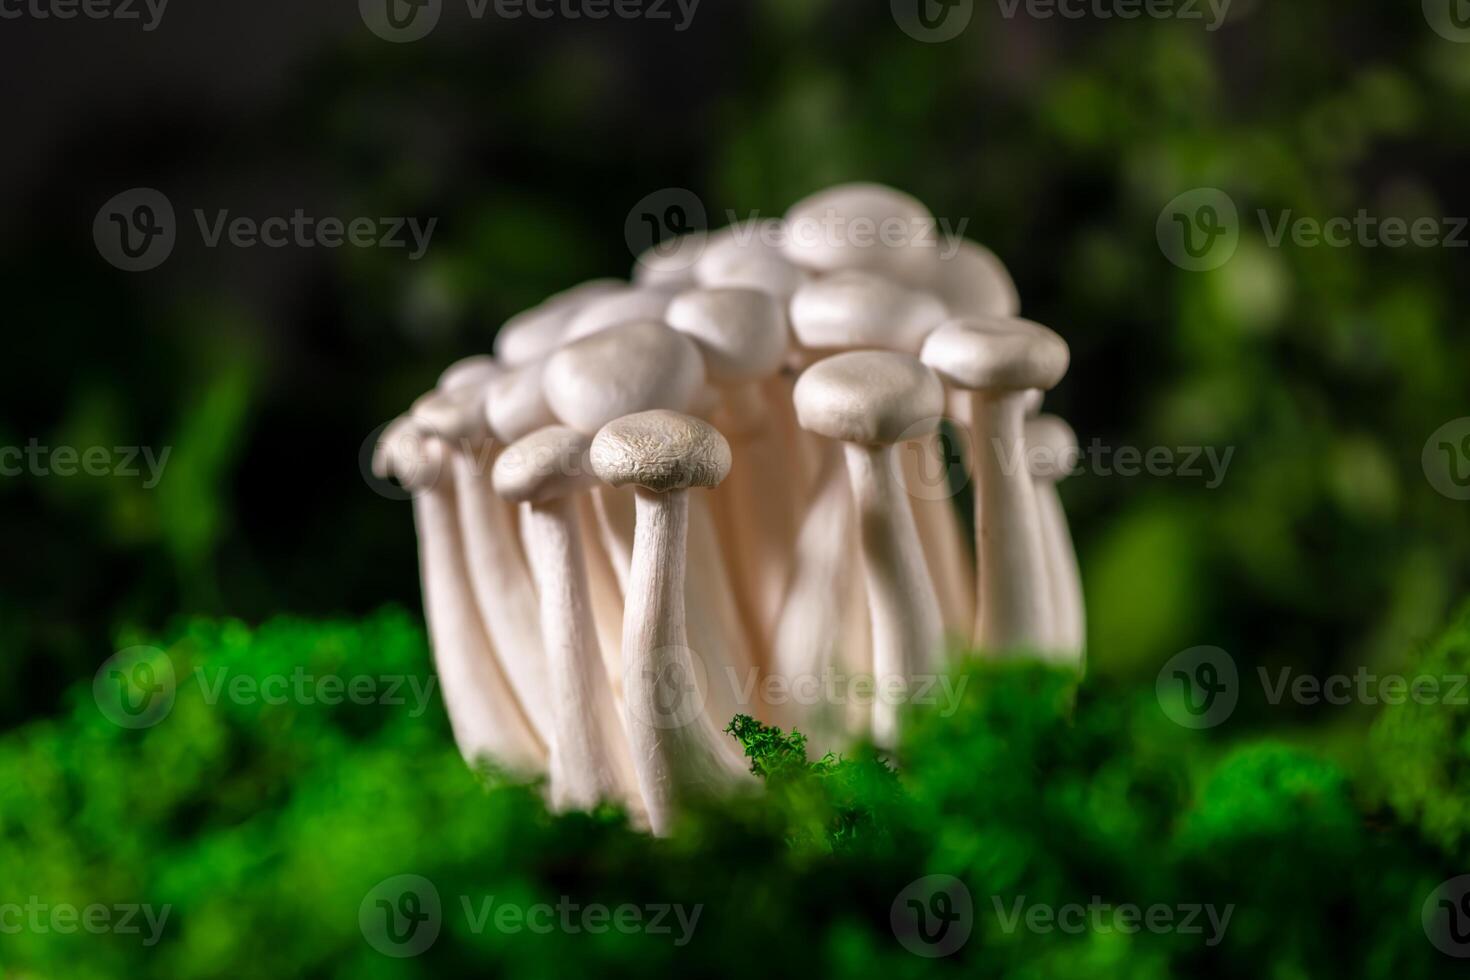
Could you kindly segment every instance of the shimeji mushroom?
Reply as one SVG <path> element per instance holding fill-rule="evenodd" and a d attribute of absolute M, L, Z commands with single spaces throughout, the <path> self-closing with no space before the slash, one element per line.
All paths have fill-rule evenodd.
<path fill-rule="evenodd" d="M 1019 293 L 1011 276 L 993 252 L 978 243 L 962 239 L 948 239 L 940 248 L 933 288 L 953 316 L 1016 316 L 1020 309 Z"/>
<path fill-rule="evenodd" d="M 633 486 L 636 505 L 636 531 L 625 607 L 623 643 L 625 722 L 651 827 L 656 834 L 667 834 L 682 806 L 691 798 L 720 794 L 750 781 L 731 740 L 723 738 L 700 703 L 685 620 L 685 569 L 690 487 L 716 487 L 728 473 L 732 459 L 725 438 L 710 424 L 676 412 L 657 410 L 629 415 L 608 423 L 593 440 L 590 460 L 598 477 L 613 487 Z"/>
<path fill-rule="evenodd" d="M 614 326 L 562 348 L 547 361 L 542 384 L 549 405 L 560 422 L 589 436 L 621 416 L 654 409 L 688 411 L 705 387 L 704 361 L 694 341 L 660 322 L 644 320 Z M 739 710 L 738 692 L 749 679 L 753 664 L 750 648 L 707 509 L 700 500 L 691 518 L 691 551 L 695 559 L 689 567 L 689 616 L 710 634 L 703 651 L 709 658 L 710 697 L 721 710 L 732 715 Z M 611 486 L 597 489 L 593 498 L 603 542 L 625 596 L 635 530 L 630 500 Z"/>
<path fill-rule="evenodd" d="M 570 321 L 562 339 L 568 344 L 625 323 L 650 320 L 661 321 L 674 293 L 660 288 L 634 286 L 606 293 L 589 300 Z"/>
<path fill-rule="evenodd" d="M 550 739 L 551 727 L 550 703 L 546 696 L 546 670 L 534 608 L 534 596 L 523 558 L 510 532 L 512 524 L 506 505 L 494 495 L 490 473 L 494 449 L 483 409 L 484 387 L 470 385 L 447 391 L 437 390 L 416 401 L 411 413 L 440 437 L 454 485 L 469 583 L 496 652 L 513 689 L 543 744 Z"/>
<path fill-rule="evenodd" d="M 781 243 L 785 238 L 784 225 L 775 218 L 734 225 L 712 235 L 693 269 L 696 280 L 705 288 L 736 288 L 757 289 L 785 301 L 809 278 L 809 274 L 794 265 L 784 254 Z"/>
<path fill-rule="evenodd" d="M 504 323 L 496 335 L 494 345 L 495 358 L 501 365 L 513 367 L 543 358 L 561 345 L 568 324 L 585 303 L 594 298 L 626 288 L 626 284 L 616 279 L 598 279 L 582 283 L 550 297 L 538 305 L 515 316 Z"/>
<path fill-rule="evenodd" d="M 1069 527 L 1056 485 L 1071 473 L 1078 461 L 1078 443 L 1072 428 L 1058 416 L 1046 414 L 1028 419 L 1024 425 L 1029 466 L 1035 485 L 1053 603 L 1054 641 L 1061 652 L 1073 658 L 1080 670 L 1085 659 L 1085 605 L 1077 559 Z"/>
<path fill-rule="evenodd" d="M 970 394 L 975 459 L 978 580 L 976 644 L 996 654 L 1024 649 L 1055 657 L 1051 641 L 1052 602 L 1035 489 L 1025 461 L 1023 423 L 1030 389 L 1048 390 L 1059 382 L 1069 365 L 1068 345 L 1050 329 L 1020 318 L 974 317 L 950 321 L 933 332 L 925 343 L 921 358 L 952 386 Z"/>
<path fill-rule="evenodd" d="M 785 254 L 794 264 L 823 275 L 854 269 L 877 272 L 913 287 L 927 287 L 933 279 L 937 252 L 936 220 L 928 208 L 912 196 L 883 185 L 871 183 L 849 183 L 826 189 L 796 203 L 785 213 Z"/>
<path fill-rule="evenodd" d="M 635 285 L 673 292 L 697 285 L 694 268 L 701 257 L 709 237 L 707 232 L 700 230 L 673 238 L 664 240 L 646 249 L 636 258 L 632 277 Z"/>
<path fill-rule="evenodd" d="M 728 481 L 715 496 L 715 505 L 724 519 L 724 552 L 730 556 L 751 636 L 758 642 L 774 628 L 783 593 L 789 548 L 796 531 L 796 515 L 783 492 L 772 492 L 770 481 L 789 469 L 794 451 L 767 407 L 761 385 L 780 371 L 790 345 L 783 308 L 771 294 L 747 288 L 706 288 L 687 291 L 676 296 L 665 315 L 670 326 L 694 340 L 703 356 L 707 375 L 724 397 L 714 420 L 732 444 L 737 463 Z"/>
<path fill-rule="evenodd" d="M 456 503 L 457 491 L 448 469 L 447 454 L 441 439 L 420 421 L 404 415 L 389 425 L 382 433 L 374 453 L 373 470 L 380 479 L 396 478 L 411 495 L 419 551 L 421 583 L 425 610 L 441 692 L 455 740 L 464 758 L 472 764 L 487 758 L 516 769 L 537 771 L 545 764 L 546 750 L 518 703 L 503 672 L 470 589 Z"/>
<path fill-rule="evenodd" d="M 894 453 L 893 445 L 937 424 L 944 400 L 943 386 L 932 371 L 911 355 L 878 351 L 859 351 L 836 355 L 810 366 L 797 381 L 794 396 L 799 423 L 810 432 L 842 442 L 858 515 L 872 636 L 874 674 L 880 695 L 874 701 L 873 738 L 881 746 L 892 747 L 898 735 L 898 706 L 916 673 L 937 670 L 944 640 L 939 605 Z"/>
<path fill-rule="evenodd" d="M 619 719 L 593 625 L 585 560 L 577 522 L 574 496 L 597 484 L 586 458 L 591 439 L 564 426 L 547 426 L 520 439 L 500 454 L 493 471 L 494 488 L 502 498 L 520 504 L 539 596 L 540 621 L 550 679 L 549 690 L 553 728 L 549 764 L 551 803 L 559 809 L 588 808 L 603 800 L 637 801 L 637 786 L 623 726 Z"/>

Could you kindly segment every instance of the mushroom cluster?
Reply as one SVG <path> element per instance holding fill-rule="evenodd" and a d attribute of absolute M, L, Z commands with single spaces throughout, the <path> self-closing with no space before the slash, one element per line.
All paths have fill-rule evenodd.
<path fill-rule="evenodd" d="M 450 722 L 464 756 L 546 775 L 551 805 L 565 810 L 616 800 L 661 834 L 692 797 L 736 790 L 751 779 L 725 727 L 737 713 L 806 732 L 820 748 L 862 736 L 892 747 L 911 691 L 958 647 L 1082 666 L 1084 623 L 1077 564 L 1055 484 L 1076 458 L 1075 436 L 1063 420 L 1039 413 L 1041 397 L 1067 370 L 1069 348 L 1054 331 L 1018 316 L 1019 298 L 1005 267 L 982 245 L 937 235 L 935 217 L 915 198 L 878 184 L 847 184 L 807 197 L 784 215 L 661 244 L 638 258 L 632 281 L 598 280 L 574 287 L 509 320 L 494 337 L 494 354 L 464 359 L 381 433 L 373 463 L 379 477 L 394 477 L 412 494 L 426 616 Z M 955 496 L 966 480 L 974 484 L 973 549 Z"/>

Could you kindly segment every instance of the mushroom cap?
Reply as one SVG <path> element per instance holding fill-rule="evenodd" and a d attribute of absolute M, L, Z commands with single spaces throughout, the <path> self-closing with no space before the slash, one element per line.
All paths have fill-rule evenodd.
<path fill-rule="evenodd" d="M 942 303 L 932 294 L 908 288 L 888 278 L 864 271 L 847 271 L 813 280 L 802 286 L 792 298 L 790 312 L 792 331 L 803 347 L 817 349 L 883 348 L 917 354 L 929 333 L 949 316 Z"/>
<path fill-rule="evenodd" d="M 584 304 L 571 319 L 561 339 L 563 343 L 570 343 L 618 325 L 638 320 L 662 320 L 673 294 L 666 290 L 648 287 L 626 287 L 595 297 Z"/>
<path fill-rule="evenodd" d="M 1011 391 L 1035 388 L 1048 391 L 1062 379 L 1069 364 L 1069 350 L 1065 341 L 1052 330 L 1028 320 L 1014 317 L 967 317 L 949 321 L 933 331 L 925 342 L 921 354 L 922 360 L 957 388 L 990 391 Z"/>
<path fill-rule="evenodd" d="M 502 442 L 513 442 L 545 426 L 553 425 L 555 419 L 545 399 L 542 386 L 545 361 L 541 360 L 522 365 L 504 372 L 484 384 L 486 418 L 492 434 Z"/>
<path fill-rule="evenodd" d="M 437 383 L 438 388 L 448 390 L 475 385 L 481 385 L 497 375 L 501 369 L 490 355 L 472 355 L 453 363 L 441 373 Z"/>
<path fill-rule="evenodd" d="M 1040 413 L 1045 397 L 1045 392 L 1038 388 L 1024 390 L 1022 397 L 1023 412 L 1026 418 L 1033 418 Z"/>
<path fill-rule="evenodd" d="M 538 503 L 556 500 L 599 484 L 587 458 L 592 438 L 565 426 L 550 425 L 526 435 L 509 445 L 499 456 L 493 468 L 492 479 L 496 493 L 507 501 Z"/>
<path fill-rule="evenodd" d="M 789 345 L 785 316 L 778 300 L 768 293 L 748 288 L 702 288 L 687 291 L 676 296 L 664 314 L 668 325 L 695 341 L 704 357 L 705 367 L 710 380 L 717 384 L 732 384 L 765 379 L 777 373 L 784 361 Z"/>
<path fill-rule="evenodd" d="M 599 431 L 592 442 L 590 453 L 591 465 L 599 478 L 613 487 L 632 485 L 654 492 L 665 492 L 693 487 L 714 487 L 728 475 L 732 461 L 729 444 L 716 428 L 705 421 L 675 411 L 653 410 L 624 416 L 610 422 Z"/>
<path fill-rule="evenodd" d="M 785 215 L 786 232 L 785 255 L 795 264 L 822 274 L 860 268 L 881 273 L 916 287 L 928 286 L 934 274 L 938 241 L 934 216 L 918 199 L 890 187 L 874 183 L 849 183 L 822 190 L 794 204 Z"/>
<path fill-rule="evenodd" d="M 1032 478 L 1044 480 L 1060 480 L 1074 472 L 1078 461 L 1079 451 L 1077 438 L 1071 426 L 1057 415 L 1043 414 L 1027 420 L 1024 427 L 1024 436 Z"/>
<path fill-rule="evenodd" d="M 696 282 L 694 268 L 706 246 L 709 236 L 705 230 L 699 230 L 656 244 L 645 250 L 637 257 L 633 270 L 633 281 L 638 286 L 675 291 L 693 286 Z"/>
<path fill-rule="evenodd" d="M 729 287 L 758 289 L 779 297 L 789 298 L 810 276 L 790 261 L 783 252 L 783 243 L 786 237 L 784 223 L 777 219 L 764 219 L 731 226 L 713 234 L 694 268 L 695 277 L 700 285 L 711 288 Z"/>
<path fill-rule="evenodd" d="M 550 297 L 538 305 L 515 316 L 505 322 L 496 335 L 493 347 L 497 359 L 504 365 L 515 366 L 542 358 L 561 345 L 566 328 L 571 319 L 584 304 L 595 297 L 626 288 L 626 284 L 617 279 L 596 279 L 579 284 Z"/>
<path fill-rule="evenodd" d="M 935 431 L 944 407 L 944 387 L 932 371 L 912 355 L 886 351 L 856 351 L 838 354 L 813 364 L 798 379 L 792 394 L 798 422 L 803 428 L 831 439 L 868 445 L 886 445 Z"/>
<path fill-rule="evenodd" d="M 427 434 L 423 426 L 407 414 L 393 420 L 383 429 L 375 446 L 372 459 L 372 472 L 380 479 L 395 478 L 408 491 L 415 492 L 429 488 L 436 483 L 442 470 L 445 454 L 443 443 Z"/>
<path fill-rule="evenodd" d="M 662 323 L 643 319 L 613 327 L 562 348 L 547 359 L 542 378 L 544 397 L 560 422 L 589 435 L 619 416 L 659 408 L 682 411 L 690 405 L 705 383 L 703 360 L 693 341 Z"/>
<path fill-rule="evenodd" d="M 1016 316 L 1020 310 L 1020 298 L 1014 282 L 1006 268 L 991 250 L 973 241 L 962 239 L 948 239 L 940 249 L 934 288 L 953 316 Z"/>
<path fill-rule="evenodd" d="M 484 416 L 485 389 L 483 385 L 467 385 L 456 388 L 433 390 L 418 398 L 410 408 L 409 415 L 425 434 L 454 442 L 481 439 L 491 434 Z"/>

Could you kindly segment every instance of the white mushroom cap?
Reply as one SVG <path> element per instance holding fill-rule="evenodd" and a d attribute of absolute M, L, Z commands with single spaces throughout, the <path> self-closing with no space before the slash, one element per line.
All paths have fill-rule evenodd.
<path fill-rule="evenodd" d="M 1049 390 L 1061 380 L 1069 364 L 1069 350 L 1065 341 L 1052 330 L 1028 320 L 1010 317 L 968 317 L 947 322 L 932 333 L 923 345 L 922 360 L 955 387 L 974 390 L 1011 391 L 1033 388 Z"/>
<path fill-rule="evenodd" d="M 617 279 L 598 279 L 588 281 L 551 296 L 540 304 L 513 317 L 504 323 L 495 338 L 493 349 L 498 360 L 504 365 L 515 366 L 542 358 L 561 345 L 567 325 L 582 305 L 595 297 L 626 288 L 626 284 Z"/>
<path fill-rule="evenodd" d="M 655 410 L 628 415 L 610 422 L 597 433 L 590 450 L 591 464 L 598 477 L 613 487 L 632 485 L 658 493 L 694 487 L 714 487 L 724 480 L 733 464 L 729 444 L 716 428 L 702 420 L 674 411 Z"/>
<path fill-rule="evenodd" d="M 937 428 L 944 403 L 944 388 L 935 373 L 911 355 L 885 351 L 856 351 L 835 355 L 813 364 L 799 378 L 792 394 L 798 422 L 806 430 L 832 439 L 867 445 L 885 445 L 927 434 Z"/>
<path fill-rule="evenodd" d="M 516 440 L 501 453 L 493 468 L 492 477 L 495 492 L 507 501 L 539 503 L 560 499 L 582 490 L 599 485 L 588 459 L 591 437 L 564 426 L 551 425 Z"/>
<path fill-rule="evenodd" d="M 1078 460 L 1078 444 L 1076 436 L 1070 425 L 1056 415 L 1045 414 L 1026 420 L 1024 429 L 1028 460 L 1033 478 L 1041 480 L 1061 480 L 1075 471 Z"/>
<path fill-rule="evenodd" d="M 942 303 L 931 294 L 908 288 L 882 276 L 860 271 L 849 271 L 813 280 L 800 288 L 791 301 L 791 326 L 796 338 L 804 347 L 823 350 L 878 347 L 917 354 L 929 332 L 944 322 L 948 314 Z"/>
<path fill-rule="evenodd" d="M 785 254 L 793 263 L 821 274 L 856 269 L 878 272 L 919 288 L 929 285 L 934 272 L 938 242 L 935 217 L 921 202 L 909 195 L 877 183 L 851 183 L 828 188 L 799 201 L 787 211 Z"/>
<path fill-rule="evenodd" d="M 766 379 L 778 372 L 787 354 L 789 343 L 784 313 L 777 299 L 768 293 L 746 288 L 707 288 L 687 291 L 678 295 L 668 307 L 665 318 L 671 327 L 694 340 L 704 356 L 707 374 L 714 384 L 732 384 Z"/>
<path fill-rule="evenodd" d="M 638 287 L 627 287 L 596 297 L 585 304 L 570 321 L 562 338 L 562 343 L 571 343 L 620 324 L 640 320 L 662 320 L 673 293 L 662 289 Z"/>
<path fill-rule="evenodd" d="M 486 419 L 494 436 L 505 443 L 513 442 L 545 426 L 553 425 L 555 418 L 545 399 L 542 386 L 545 361 L 540 359 L 509 370 L 488 381 L 484 386 Z"/>
<path fill-rule="evenodd" d="M 680 290 L 694 285 L 696 281 L 694 269 L 706 246 L 710 235 L 701 229 L 671 240 L 666 240 L 648 248 L 637 257 L 633 270 L 633 281 L 638 286 L 664 289 L 670 291 Z"/>
<path fill-rule="evenodd" d="M 950 239 L 940 248 L 936 276 L 933 287 L 953 316 L 1016 316 L 1020 309 L 1020 298 L 1014 282 L 1004 266 L 992 251 L 972 241 Z"/>
<path fill-rule="evenodd" d="M 414 492 L 428 488 L 436 483 L 444 463 L 444 447 L 440 441 L 429 436 L 422 425 L 406 415 L 395 419 L 382 431 L 375 446 L 372 461 L 372 472 L 380 479 L 396 479 L 407 490 Z"/>
<path fill-rule="evenodd" d="M 694 342 L 660 322 L 644 320 L 615 326 L 563 348 L 548 358 L 543 375 L 543 393 L 555 416 L 563 423 L 585 433 L 593 433 L 617 417 L 656 408 L 685 410 L 705 384 L 703 360 Z"/>
<path fill-rule="evenodd" d="M 473 355 L 455 362 L 442 372 L 437 383 L 438 388 L 448 390 L 483 384 L 498 374 L 501 369 L 490 355 Z"/>
<path fill-rule="evenodd" d="M 1022 396 L 1024 415 L 1028 418 L 1032 418 L 1039 414 L 1045 398 L 1045 392 L 1040 388 L 1025 389 Z"/>
<path fill-rule="evenodd" d="M 485 394 L 483 386 L 462 386 L 447 390 L 436 389 L 422 396 L 413 403 L 409 413 L 415 422 L 429 434 L 452 442 L 481 439 L 489 435 L 489 428 L 484 416 L 484 402 Z"/>
<path fill-rule="evenodd" d="M 809 274 L 793 264 L 785 255 L 782 244 L 786 236 L 784 225 L 779 219 L 765 219 L 732 226 L 712 235 L 702 255 L 693 270 L 700 285 L 712 288 L 730 287 L 758 289 L 779 297 L 789 297 L 809 278 Z"/>

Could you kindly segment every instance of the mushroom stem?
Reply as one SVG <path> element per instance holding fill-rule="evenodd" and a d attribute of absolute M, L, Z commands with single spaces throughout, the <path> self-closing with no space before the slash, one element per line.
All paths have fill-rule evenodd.
<path fill-rule="evenodd" d="M 636 791 L 624 734 L 616 713 L 597 641 L 589 603 L 589 589 L 573 497 L 521 504 L 521 513 L 534 546 L 532 561 L 539 592 L 540 621 L 550 675 L 551 710 L 554 727 L 549 763 L 552 805 L 560 809 L 589 808 L 602 800 L 625 798 Z"/>
<path fill-rule="evenodd" d="M 732 749 L 727 747 L 699 702 L 685 622 L 684 590 L 689 509 L 688 490 L 677 489 L 659 493 L 640 488 L 634 490 L 637 521 L 625 608 L 623 640 L 625 721 L 650 824 L 655 834 L 667 834 L 677 811 L 689 797 L 711 795 L 744 782 L 747 776 Z"/>
<path fill-rule="evenodd" d="M 879 695 L 874 699 L 873 736 L 878 745 L 891 748 L 897 741 L 899 705 L 905 701 L 909 683 L 917 673 L 936 669 L 943 642 L 940 607 L 920 543 L 907 493 L 898 476 L 892 445 L 871 446 L 848 442 L 843 445 L 859 521 L 872 636 L 874 677 Z"/>
<path fill-rule="evenodd" d="M 446 473 L 413 497 L 414 520 L 418 537 L 423 598 L 441 690 L 457 745 L 468 762 L 487 755 L 514 768 L 539 769 L 545 762 L 545 751 L 514 696 L 498 662 L 470 588 L 456 508 L 456 492 Z"/>
<path fill-rule="evenodd" d="M 1039 479 L 1035 485 L 1043 541 L 1046 553 L 1054 609 L 1053 642 L 1080 670 L 1084 665 L 1086 640 L 1085 607 L 1078 563 L 1070 531 L 1055 480 Z"/>
<path fill-rule="evenodd" d="M 954 447 L 956 440 L 949 440 L 942 433 L 936 432 L 911 441 L 899 450 L 905 485 L 909 489 L 913 515 L 939 601 L 945 632 L 968 643 L 975 621 L 975 599 L 974 562 L 948 484 L 950 462 L 945 453 L 959 453 Z M 927 489 L 921 494 L 911 492 L 918 485 Z"/>
<path fill-rule="evenodd" d="M 1023 438 L 1026 397 L 1024 390 L 976 391 L 972 396 L 975 442 L 978 578 L 978 618 L 975 641 L 982 650 L 997 654 L 1023 649 L 1048 654 L 1051 636 L 1051 588 L 1041 534 L 1041 519 L 1034 486 L 1026 461 Z"/>

